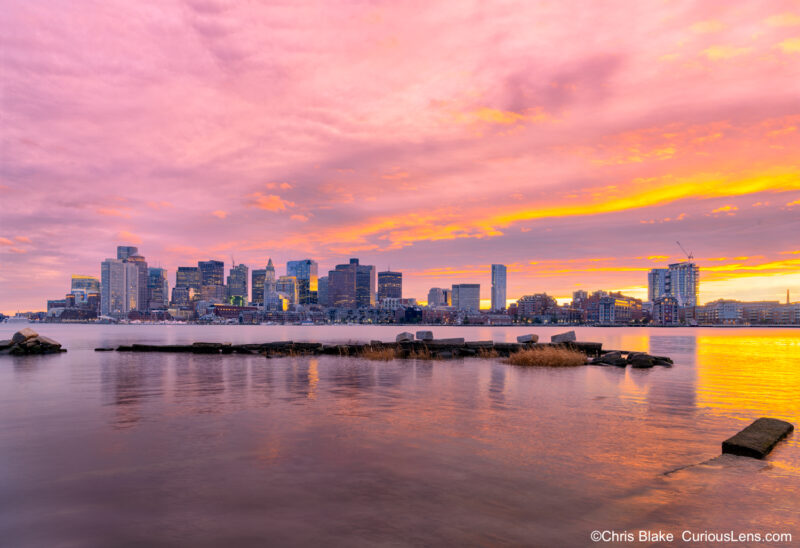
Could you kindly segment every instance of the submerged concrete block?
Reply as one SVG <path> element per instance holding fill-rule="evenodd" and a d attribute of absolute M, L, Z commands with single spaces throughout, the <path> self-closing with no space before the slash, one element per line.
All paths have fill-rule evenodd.
<path fill-rule="evenodd" d="M 737 434 L 722 443 L 722 452 L 737 455 L 763 459 L 773 448 L 777 443 L 793 431 L 794 427 L 791 423 L 782 420 L 762 417 L 758 419 Z"/>
<path fill-rule="evenodd" d="M 576 335 L 574 331 L 569 331 L 567 332 L 558 334 L 551 336 L 551 342 L 554 343 L 573 342 L 577 341 Z"/>
<path fill-rule="evenodd" d="M 416 334 L 416 339 L 419 340 L 426 341 L 433 340 L 433 335 L 432 331 L 417 331 Z"/>
<path fill-rule="evenodd" d="M 539 338 L 537 334 L 525 334 L 527 335 L 522 335 L 517 337 L 517 342 L 520 343 L 537 343 L 539 339 Z"/>
<path fill-rule="evenodd" d="M 445 339 L 435 339 L 428 341 L 426 341 L 434 345 L 464 346 L 465 342 L 465 338 L 447 338 Z"/>
<path fill-rule="evenodd" d="M 402 332 L 396 336 L 396 342 L 410 342 L 414 341 L 414 334 L 409 332 Z"/>

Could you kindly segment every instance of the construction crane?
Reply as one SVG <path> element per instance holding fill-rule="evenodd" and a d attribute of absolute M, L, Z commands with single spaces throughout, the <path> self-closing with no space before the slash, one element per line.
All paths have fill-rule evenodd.
<path fill-rule="evenodd" d="M 680 247 L 683 252 L 687 257 L 689 261 L 691 261 L 695 258 L 691 252 L 687 252 L 680 242 L 676 240 L 677 245 Z"/>
<path fill-rule="evenodd" d="M 234 256 L 231 254 L 232 269 L 233 267 L 234 269 L 236 265 L 235 264 Z"/>

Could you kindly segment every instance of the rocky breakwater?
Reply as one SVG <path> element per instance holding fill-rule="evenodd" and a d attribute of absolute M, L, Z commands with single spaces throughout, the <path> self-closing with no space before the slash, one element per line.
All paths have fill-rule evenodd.
<path fill-rule="evenodd" d="M 36 355 L 66 352 L 58 342 L 45 336 L 40 335 L 31 328 L 24 328 L 13 335 L 11 339 L 0 341 L 0 355 Z"/>

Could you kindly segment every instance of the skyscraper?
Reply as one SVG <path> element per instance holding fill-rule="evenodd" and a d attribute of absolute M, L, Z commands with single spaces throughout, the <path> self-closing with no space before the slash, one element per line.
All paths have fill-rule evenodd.
<path fill-rule="evenodd" d="M 148 290 L 149 298 L 148 309 L 155 310 L 166 308 L 168 304 L 169 293 L 166 269 L 151 267 L 148 270 Z"/>
<path fill-rule="evenodd" d="M 313 304 L 317 302 L 318 282 L 318 263 L 310 259 L 306 259 L 287 262 L 287 276 L 292 276 L 297 279 L 298 293 L 298 304 Z"/>
<path fill-rule="evenodd" d="M 101 314 L 120 317 L 125 316 L 129 311 L 138 309 L 139 286 L 139 272 L 136 264 L 126 262 L 122 260 L 108 258 L 101 265 Z"/>
<path fill-rule="evenodd" d="M 200 271 L 201 286 L 224 285 L 224 264 L 222 261 L 212 260 L 198 262 L 198 267 Z"/>
<path fill-rule="evenodd" d="M 386 271 L 377 273 L 378 289 L 377 298 L 379 302 L 387 298 L 393 298 L 402 299 L 402 272 Z"/>
<path fill-rule="evenodd" d="M 266 269 L 256 269 L 252 271 L 251 279 L 252 281 L 252 298 L 251 302 L 256 305 L 264 305 L 264 284 L 266 272 Z"/>
<path fill-rule="evenodd" d="M 328 293 L 328 276 L 318 278 L 318 284 L 317 301 L 319 305 L 324 306 L 329 306 Z"/>
<path fill-rule="evenodd" d="M 138 286 L 138 295 L 136 299 L 137 305 L 134 309 L 141 311 L 146 311 L 149 303 L 148 280 L 148 266 L 144 257 L 137 254 L 133 254 L 122 260 L 125 261 L 124 262 L 135 265 L 138 273 L 137 288 Z M 129 248 L 134 250 L 137 248 Z"/>
<path fill-rule="evenodd" d="M 356 283 L 357 263 L 353 264 L 352 259 L 350 263 L 337 265 L 334 270 L 329 271 L 327 287 L 328 297 L 328 306 L 340 308 L 357 308 L 356 291 Z"/>
<path fill-rule="evenodd" d="M 126 259 L 131 256 L 138 255 L 138 248 L 131 246 L 117 246 L 117 259 L 122 260 Z"/>
<path fill-rule="evenodd" d="M 249 270 L 247 266 L 242 264 L 233 266 L 230 270 L 227 280 L 227 295 L 229 302 L 233 299 L 241 300 L 245 303 L 249 301 L 248 282 L 248 276 Z"/>
<path fill-rule="evenodd" d="M 360 265 L 358 258 L 350 258 L 350 264 L 355 266 L 356 277 L 355 284 L 356 308 L 375 306 L 377 290 L 376 269 L 374 265 Z"/>
<path fill-rule="evenodd" d="M 201 287 L 201 279 L 199 267 L 189 267 L 183 266 L 178 268 L 176 274 L 176 282 L 175 286 L 183 288 L 192 289 L 199 294 Z"/>
<path fill-rule="evenodd" d="M 491 280 L 492 284 L 491 293 L 491 306 L 492 310 L 497 311 L 505 310 L 506 305 L 507 270 L 505 265 L 499 264 L 491 264 Z"/>
<path fill-rule="evenodd" d="M 76 275 L 72 275 L 71 280 L 71 290 L 81 290 L 87 294 L 90 293 L 100 293 L 100 282 L 95 276 Z"/>
<path fill-rule="evenodd" d="M 432 307 L 439 306 L 446 306 L 446 303 L 444 291 L 442 288 L 434 287 L 429 290 L 427 301 L 427 305 Z"/>
<path fill-rule="evenodd" d="M 474 311 L 476 312 L 480 310 L 480 284 L 454 284 L 452 287 L 452 305 L 456 308 L 460 310 Z"/>
<path fill-rule="evenodd" d="M 681 262 L 668 265 L 668 269 L 652 269 L 648 274 L 648 300 L 653 303 L 661 297 L 670 296 L 674 297 L 681 308 L 697 306 L 699 289 L 699 269 L 694 262 Z"/>

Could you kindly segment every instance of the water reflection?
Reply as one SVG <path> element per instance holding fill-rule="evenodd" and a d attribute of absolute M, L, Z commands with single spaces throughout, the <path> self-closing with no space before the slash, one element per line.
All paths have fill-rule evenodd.
<path fill-rule="evenodd" d="M 165 394 L 164 383 L 164 378 L 166 356 L 159 356 L 158 360 L 143 360 L 132 354 L 122 356 L 116 356 L 104 355 L 100 361 L 100 383 L 109 399 L 107 404 L 115 406 L 115 413 L 112 426 L 119 429 L 134 427 L 145 415 L 144 408 L 148 405 L 158 405 Z"/>

